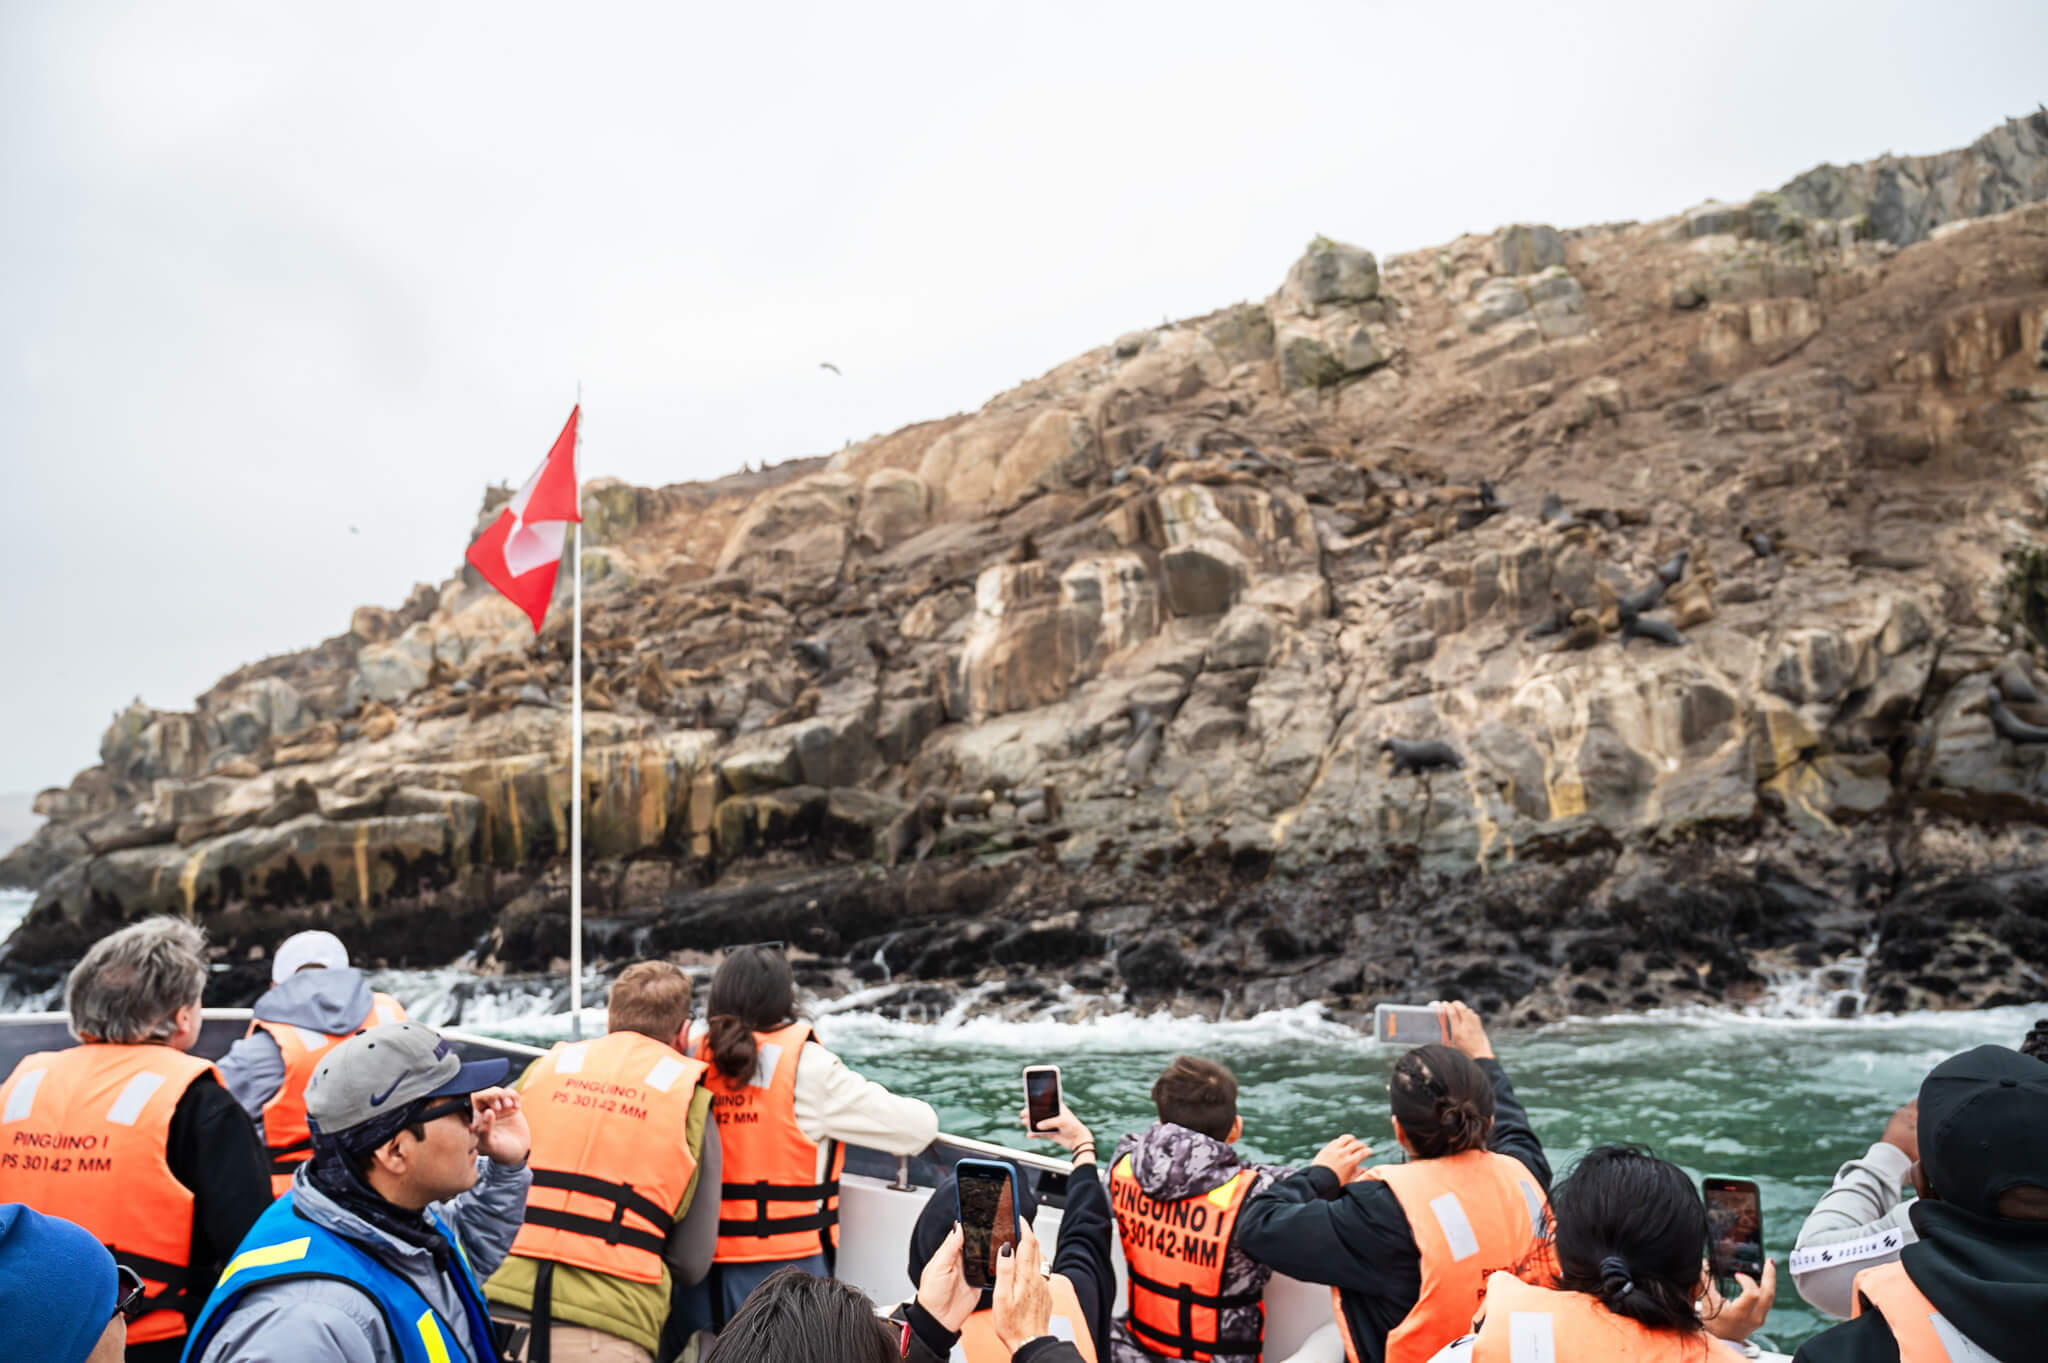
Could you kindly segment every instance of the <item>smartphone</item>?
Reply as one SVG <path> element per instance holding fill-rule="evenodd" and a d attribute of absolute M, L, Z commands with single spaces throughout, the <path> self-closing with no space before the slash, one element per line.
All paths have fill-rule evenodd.
<path fill-rule="evenodd" d="M 1062 1100 L 1059 1066 L 1038 1065 L 1024 1067 L 1023 1078 L 1026 1101 L 1028 1128 L 1033 1133 L 1039 1132 L 1044 1125 L 1056 1119 L 1063 1105 Z"/>
<path fill-rule="evenodd" d="M 1430 1005 L 1403 1005 L 1382 1003 L 1376 1006 L 1374 1012 L 1374 1037 L 1377 1042 L 1413 1046 L 1448 1042 L 1448 1032 L 1442 1010 Z"/>
<path fill-rule="evenodd" d="M 963 1276 L 970 1287 L 985 1288 L 994 1286 L 996 1262 L 1003 1248 L 1017 1244 L 1019 1233 L 1016 1209 L 1018 1202 L 1015 1167 L 1002 1162 L 962 1159 L 955 1167 L 958 1219 L 963 1231 Z"/>
<path fill-rule="evenodd" d="M 1702 1179 L 1702 1193 L 1707 1213 L 1711 1270 L 1724 1295 L 1732 1297 L 1738 1288 L 1733 1276 L 1739 1271 L 1759 1281 L 1763 1272 L 1764 1258 L 1760 1193 L 1757 1183 L 1751 1180 L 1721 1176 L 1707 1176 Z"/>

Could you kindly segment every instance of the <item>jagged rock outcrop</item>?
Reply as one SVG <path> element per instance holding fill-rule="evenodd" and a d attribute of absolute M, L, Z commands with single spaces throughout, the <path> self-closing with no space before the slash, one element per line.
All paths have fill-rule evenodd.
<path fill-rule="evenodd" d="M 493 967 L 539 968 L 560 952 L 569 801 L 583 800 L 593 931 L 670 951 L 783 935 L 851 982 L 874 964 L 909 990 L 1058 969 L 1077 982 L 1237 1009 L 1461 991 L 1527 1018 L 1753 992 L 1765 973 L 1849 954 L 1877 935 L 1874 988 L 1889 1007 L 2041 998 L 2048 916 L 2031 878 L 2048 842 L 2048 680 L 2026 660 L 2048 647 L 2048 207 L 2039 200 L 2037 115 L 1956 154 L 1817 172 L 1742 205 L 1708 204 L 1659 222 L 1567 230 L 1526 223 L 1401 257 L 1318 236 L 1266 300 L 1122 335 L 965 415 L 903 429 L 833 455 L 684 487 L 585 486 L 585 789 L 568 788 L 568 611 L 542 631 L 465 574 L 352 618 L 347 634 L 225 677 L 186 714 L 133 706 L 112 719 L 96 767 L 38 800 L 48 822 L 0 871 L 41 894 L 0 967 L 44 980 L 98 930 L 148 911 L 197 916 L 236 960 L 315 920 L 388 960 L 443 961 L 477 939 Z M 1455 762 L 1394 761 L 1390 741 L 1445 743 Z"/>

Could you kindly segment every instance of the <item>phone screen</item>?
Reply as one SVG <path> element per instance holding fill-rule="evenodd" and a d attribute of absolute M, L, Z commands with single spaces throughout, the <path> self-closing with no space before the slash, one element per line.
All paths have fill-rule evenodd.
<path fill-rule="evenodd" d="M 1028 1119 L 1031 1130 L 1035 1132 L 1058 1116 L 1061 1105 L 1060 1078 L 1056 1067 L 1027 1067 L 1024 1072 Z"/>
<path fill-rule="evenodd" d="M 1006 1166 L 974 1161 L 962 1161 L 956 1168 L 960 1221 L 963 1232 L 963 1271 L 966 1282 L 973 1287 L 993 1287 L 995 1280 L 995 1265 L 1002 1248 L 1016 1244 L 1018 1237 L 1012 1174 Z"/>
<path fill-rule="evenodd" d="M 1760 1196 L 1757 1185 L 1750 1180 L 1710 1177 L 1701 1182 L 1707 1213 L 1711 1267 L 1715 1278 L 1724 1284 L 1724 1291 L 1733 1287 L 1734 1274 L 1738 1271 L 1760 1279 L 1764 1261 Z"/>

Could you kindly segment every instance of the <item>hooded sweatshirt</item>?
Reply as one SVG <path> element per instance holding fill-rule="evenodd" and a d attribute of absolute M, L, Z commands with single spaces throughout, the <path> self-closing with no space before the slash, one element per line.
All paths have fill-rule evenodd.
<path fill-rule="evenodd" d="M 375 995 L 360 970 L 349 968 L 306 970 L 287 978 L 260 997 L 252 1010 L 254 1019 L 302 1028 L 332 1036 L 352 1034 L 370 1014 Z M 276 1095 L 286 1075 L 283 1058 L 273 1037 L 259 1029 L 234 1044 L 218 1066 L 227 1088 L 261 1132 L 264 1108 Z"/>
<path fill-rule="evenodd" d="M 243 1363 L 252 1359 L 297 1363 L 403 1363 L 380 1309 L 367 1293 L 348 1282 L 314 1277 L 273 1282 L 251 1290 L 221 1321 L 218 1331 L 196 1363 Z M 290 1195 L 298 1213 L 361 1247 L 410 1282 L 446 1321 L 464 1321 L 466 1312 L 452 1280 L 438 1267 L 432 1250 L 402 1241 L 345 1209 L 312 1183 L 308 1166 L 298 1173 Z M 481 1157 L 479 1181 L 470 1191 L 431 1208 L 453 1231 L 479 1280 L 494 1271 L 505 1256 L 522 1221 L 531 1173 L 526 1167 L 506 1168 Z M 466 1334 L 453 1336 L 451 1363 L 493 1363 L 468 1357 Z"/>
<path fill-rule="evenodd" d="M 1288 1168 L 1252 1164 L 1242 1159 L 1232 1145 L 1174 1123 L 1159 1121 L 1143 1132 L 1123 1136 L 1107 1168 L 1114 1170 L 1128 1154 L 1132 1161 L 1132 1171 L 1141 1190 L 1155 1201 L 1176 1201 L 1209 1193 L 1249 1167 L 1257 1172 L 1247 1198 L 1263 1192 L 1275 1180 L 1293 1172 Z M 1263 1292 L 1273 1270 L 1250 1259 L 1233 1238 L 1226 1252 L 1221 1289 L 1223 1295 Z M 1113 1363 L 1146 1363 L 1161 1356 L 1146 1351 L 1126 1325 L 1127 1317 L 1117 1320 L 1110 1343 Z M 1256 1333 L 1261 1323 L 1258 1307 L 1241 1307 L 1222 1311 L 1219 1329 L 1223 1335 Z M 1216 1355 L 1218 1363 L 1248 1363 L 1255 1355 Z"/>
<path fill-rule="evenodd" d="M 1919 1241 L 1904 1248 L 1900 1257 L 1910 1279 L 1949 1323 L 1999 1363 L 2022 1363 L 2042 1356 L 2041 1322 L 2048 1317 L 2048 1224 L 1982 1216 L 1943 1202 L 1924 1199 L 1912 1204 L 1910 1216 Z M 1900 1352 L 1890 1329 L 1876 1312 L 1867 1310 L 1862 1316 L 1812 1337 L 1795 1355 L 1795 1363 L 1898 1363 Z"/>

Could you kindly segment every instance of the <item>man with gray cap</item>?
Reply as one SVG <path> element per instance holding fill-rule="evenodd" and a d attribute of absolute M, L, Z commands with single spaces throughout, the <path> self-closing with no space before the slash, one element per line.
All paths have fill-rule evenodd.
<path fill-rule="evenodd" d="M 448 1043 L 423 1025 L 403 1023 L 373 1028 L 334 1047 L 316 1066 L 306 1094 L 314 1145 L 312 1160 L 300 1167 L 290 1192 L 262 1216 L 229 1263 L 192 1332 L 188 1363 L 284 1360 L 299 1363 L 489 1363 L 497 1356 L 478 1279 L 496 1269 L 524 1218 L 529 1134 L 517 1095 L 501 1086 L 509 1066 L 503 1059 L 464 1063 Z"/>
<path fill-rule="evenodd" d="M 1945 1060 L 1923 1080 L 1918 1101 L 1919 1155 L 1909 1174 L 1919 1196 L 1909 1212 L 1918 1240 L 1905 1246 L 1897 1261 L 1858 1272 L 1853 1289 L 1855 1318 L 1810 1339 L 1795 1356 L 1795 1363 L 2019 1363 L 2044 1356 L 2041 1321 L 2048 1316 L 2048 1064 L 2002 1047 L 1983 1046 Z"/>
<path fill-rule="evenodd" d="M 297 933 L 279 945 L 272 962 L 273 987 L 255 1003 L 249 1033 L 235 1044 L 218 1064 L 223 1082 L 263 1135 L 275 1196 L 281 1196 L 290 1188 L 297 1166 L 310 1158 L 312 1143 L 306 1120 L 305 1089 L 318 1060 L 340 1041 L 371 1026 L 407 1020 L 405 1010 L 393 996 L 372 990 L 360 971 L 351 967 L 345 945 L 331 933 L 314 930 Z"/>

